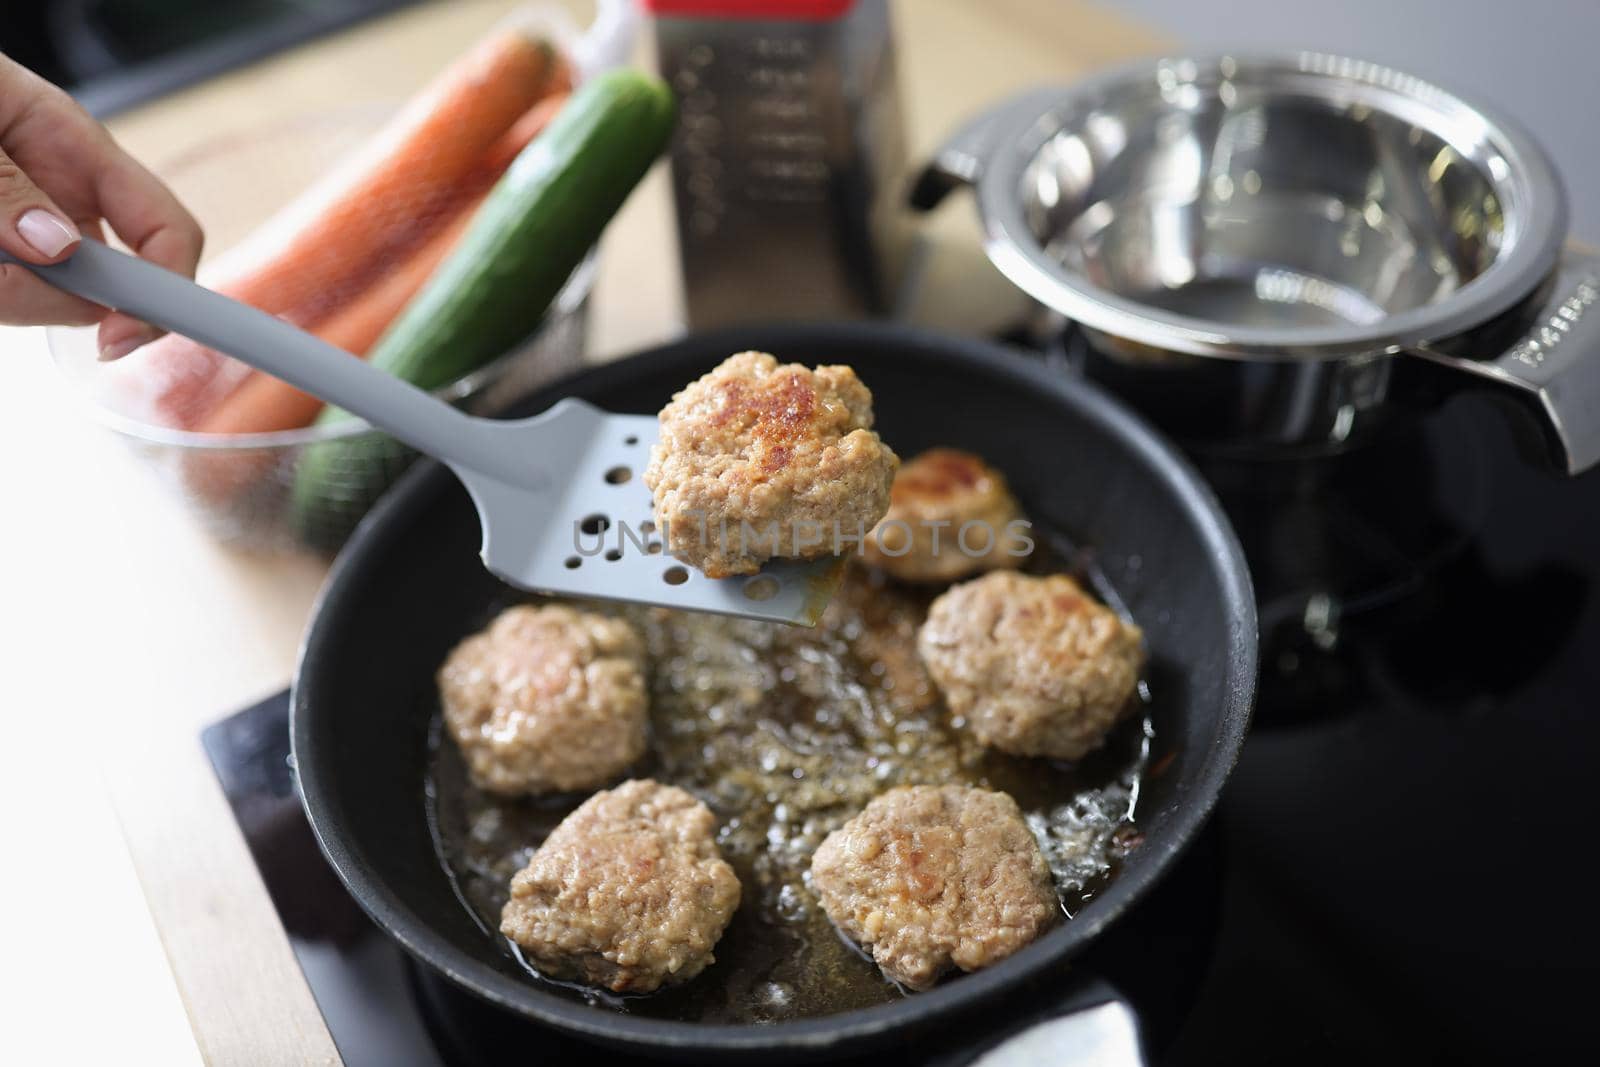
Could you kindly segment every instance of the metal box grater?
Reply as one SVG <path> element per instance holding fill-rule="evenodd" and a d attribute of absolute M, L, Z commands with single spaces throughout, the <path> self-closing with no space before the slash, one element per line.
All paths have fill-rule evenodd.
<path fill-rule="evenodd" d="M 693 329 L 746 321 L 871 315 L 886 312 L 899 275 L 909 230 L 902 204 L 906 156 L 887 0 L 651 0 L 660 69 L 680 98 L 680 125 L 670 153 L 688 316 Z"/>

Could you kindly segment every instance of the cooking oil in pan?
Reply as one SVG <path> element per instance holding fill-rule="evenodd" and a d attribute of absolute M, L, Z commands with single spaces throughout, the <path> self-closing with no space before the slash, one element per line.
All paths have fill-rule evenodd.
<path fill-rule="evenodd" d="M 680 785 L 704 799 L 720 820 L 718 844 L 744 886 L 742 903 L 715 950 L 716 962 L 691 982 L 648 995 L 621 997 L 529 975 L 548 988 L 632 1014 L 705 1022 L 770 1022 L 870 1006 L 904 995 L 832 927 L 807 882 L 810 857 L 823 838 L 885 790 L 895 785 L 965 783 L 1006 791 L 1018 801 L 1043 848 L 1068 917 L 1113 878 L 1120 858 L 1138 841 L 1132 817 L 1153 734 L 1147 686 L 1139 687 L 1144 710 L 1119 726 L 1102 750 L 1075 764 L 1012 757 L 985 749 L 955 727 L 918 659 L 914 637 L 934 593 L 891 583 L 874 573 L 854 568 L 820 626 L 810 629 L 641 607 L 590 606 L 627 617 L 646 638 L 651 666 L 652 746 L 632 775 Z M 582 797 L 506 799 L 473 787 L 455 746 L 442 741 L 435 708 L 434 740 L 427 794 L 439 854 L 465 905 L 495 939 L 511 876 Z M 1073 573 L 1119 611 L 1122 603 L 1090 557 L 1059 536 L 1045 536 L 1029 569 Z"/>

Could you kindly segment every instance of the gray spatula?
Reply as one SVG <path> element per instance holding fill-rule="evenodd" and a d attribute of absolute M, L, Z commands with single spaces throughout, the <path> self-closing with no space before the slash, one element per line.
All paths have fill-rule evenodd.
<path fill-rule="evenodd" d="M 0 252 L 0 260 L 24 267 L 56 287 L 208 345 L 359 416 L 421 452 L 443 461 L 468 488 L 483 529 L 482 559 L 490 571 L 515 586 L 539 592 L 634 602 L 807 625 L 814 624 L 837 586 L 843 568 L 839 561 L 775 562 L 753 577 L 712 580 L 666 556 L 651 520 L 652 502 L 640 479 L 658 432 L 655 416 L 611 414 L 570 397 L 531 419 L 499 421 L 474 417 L 282 321 L 140 259 L 86 238 L 71 258 L 55 266 L 33 266 Z"/>

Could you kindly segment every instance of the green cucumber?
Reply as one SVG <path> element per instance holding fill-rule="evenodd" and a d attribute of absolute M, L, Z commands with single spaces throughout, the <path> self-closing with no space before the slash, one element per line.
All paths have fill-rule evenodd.
<path fill-rule="evenodd" d="M 507 352 L 537 330 L 553 299 L 599 238 L 604 228 L 665 146 L 674 126 L 675 106 L 671 92 L 658 78 L 623 68 L 602 75 L 580 86 L 546 129 L 521 152 L 473 218 L 461 242 L 370 351 L 369 362 L 424 389 L 439 389 Z M 342 541 L 372 502 L 389 486 L 409 459 L 403 446 L 379 433 L 309 445 L 299 460 L 292 491 L 292 516 L 297 531 L 306 542 L 329 548 Z M 320 417 L 319 424 L 349 417 L 331 408 Z"/>

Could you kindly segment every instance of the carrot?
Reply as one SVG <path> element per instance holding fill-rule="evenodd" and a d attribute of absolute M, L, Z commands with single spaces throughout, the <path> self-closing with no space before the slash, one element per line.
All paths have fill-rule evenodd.
<path fill-rule="evenodd" d="M 466 231 L 478 202 L 474 202 L 400 265 L 383 276 L 341 312 L 335 312 L 317 326 L 317 336 L 359 358 L 373 344 L 422 286 Z M 253 371 L 247 379 L 194 427 L 203 434 L 251 434 L 309 426 L 323 407 L 323 401 L 261 371 Z M 271 451 L 194 451 L 186 456 L 184 480 L 192 491 L 214 502 L 226 501 L 263 478 L 275 458 Z"/>
<path fill-rule="evenodd" d="M 313 331 L 324 340 L 353 354 L 362 355 L 428 278 L 456 242 L 491 187 L 511 161 L 549 123 L 566 99 L 565 94 L 548 98 L 531 108 L 492 148 L 470 178 L 450 217 L 399 264 L 371 284 L 369 288 L 315 326 Z M 241 387 L 198 421 L 194 429 L 207 433 L 255 433 L 307 426 L 320 409 L 321 402 L 270 376 L 256 371 Z"/>
<path fill-rule="evenodd" d="M 568 99 L 570 92 L 564 90 L 554 93 L 535 104 L 506 131 L 488 150 L 479 169 L 491 175 L 489 185 L 504 172 L 521 152 L 552 120 Z"/>
<path fill-rule="evenodd" d="M 280 214 L 240 248 L 230 252 L 209 282 L 225 294 L 308 328 L 333 312 L 444 216 L 491 151 L 536 102 L 569 80 L 564 65 L 550 44 L 509 29 L 492 36 L 456 62 L 419 95 L 358 156 Z M 176 337 L 152 343 L 130 358 L 156 381 L 155 416 L 170 424 L 185 426 L 239 383 L 221 369 L 228 361 L 201 345 Z"/>
<path fill-rule="evenodd" d="M 491 37 L 449 68 L 405 109 L 353 162 L 328 179 L 323 192 L 297 211 L 298 224 L 269 232 L 260 258 L 229 283 L 228 294 L 276 314 L 316 304 L 329 287 L 349 286 L 370 264 L 386 262 L 385 253 L 404 243 L 414 227 L 447 202 L 505 132 L 545 95 L 557 60 L 551 46 L 514 30 Z"/>
<path fill-rule="evenodd" d="M 550 122 L 566 98 L 564 93 L 537 103 L 493 147 L 470 179 L 455 212 L 400 263 L 379 278 L 342 309 L 323 319 L 313 330 L 320 338 L 357 356 L 363 356 L 454 247 L 496 180 L 520 151 Z M 253 370 L 242 384 L 196 421 L 194 429 L 207 434 L 243 434 L 293 429 L 311 424 L 323 406 L 323 402 L 272 376 Z M 263 477 L 273 460 L 271 453 L 242 451 L 232 452 L 194 451 L 185 467 L 186 482 L 192 490 L 214 501 L 225 501 Z"/>
<path fill-rule="evenodd" d="M 322 339 L 354 355 L 362 356 L 426 280 L 463 234 L 480 200 L 473 202 L 402 263 L 373 283 L 366 292 L 318 325 L 314 332 Z M 200 432 L 221 434 L 266 432 L 307 426 L 319 412 L 323 402 L 266 373 L 254 372 L 240 388 L 199 421 L 195 428 Z"/>
<path fill-rule="evenodd" d="M 228 396 L 250 372 L 249 367 L 180 335 L 167 334 L 101 370 L 107 385 L 123 400 L 131 415 L 167 428 L 189 429 L 197 418 Z"/>
<path fill-rule="evenodd" d="M 315 331 L 323 340 L 361 357 L 424 284 L 465 232 L 481 196 L 433 235 L 411 257 L 380 278 L 345 309 L 326 318 Z M 198 422 L 194 429 L 207 434 L 241 434 L 293 429 L 311 424 L 324 405 L 322 401 L 273 376 L 255 371 L 233 392 Z M 263 477 L 274 461 L 274 454 L 266 451 L 219 451 L 195 450 L 187 454 L 184 473 L 188 488 L 214 502 L 225 501 Z"/>

